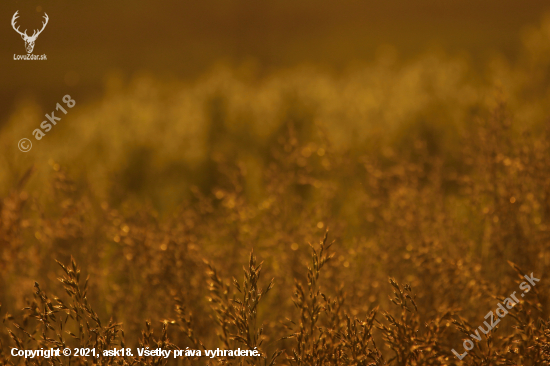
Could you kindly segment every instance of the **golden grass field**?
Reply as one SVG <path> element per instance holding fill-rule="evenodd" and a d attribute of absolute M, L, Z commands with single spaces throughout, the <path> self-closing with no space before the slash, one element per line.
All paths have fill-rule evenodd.
<path fill-rule="evenodd" d="M 488 365 L 547 366 L 550 361 L 549 284 L 550 240 L 550 18 L 543 18 L 537 27 L 525 33 L 515 59 L 493 56 L 478 71 L 467 58 L 434 49 L 404 60 L 389 46 L 381 48 L 373 62 L 355 64 L 337 73 L 310 64 L 277 69 L 258 78 L 251 63 L 238 67 L 220 63 L 194 80 L 166 80 L 145 72 L 127 79 L 116 73 L 108 74 L 101 97 L 77 104 L 40 142 L 30 136 L 53 106 L 45 108 L 31 97 L 21 98 L 2 124 L 0 138 L 0 365 L 24 364 L 26 360 L 10 356 L 10 348 L 93 347 L 101 351 L 115 347 L 179 349 L 259 349 L 263 357 L 185 357 L 178 359 L 127 357 L 32 359 L 27 365 L 218 365 Z M 450 350 L 464 351 L 462 343 L 531 272 L 541 280 L 504 319 L 460 361 Z M 22 136 L 32 138 L 34 148 L 26 154 L 15 149 Z"/>

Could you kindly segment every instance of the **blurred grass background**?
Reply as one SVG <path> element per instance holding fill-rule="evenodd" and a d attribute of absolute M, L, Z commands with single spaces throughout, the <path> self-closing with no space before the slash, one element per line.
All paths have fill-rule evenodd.
<path fill-rule="evenodd" d="M 376 1 L 347 0 L 338 2 L 301 0 L 295 1 L 258 2 L 250 0 L 186 1 L 129 1 L 84 3 L 54 0 L 46 3 L 34 1 L 3 2 L 0 6 L 4 21 L 1 28 L 3 44 L 0 66 L 4 71 L 1 82 L 2 118 L 11 112 L 16 100 L 30 94 L 46 105 L 57 102 L 54 95 L 72 90 L 83 100 L 101 94 L 105 73 L 115 70 L 128 78 L 140 71 L 148 71 L 161 78 L 192 80 L 209 70 L 212 65 L 221 61 L 231 65 L 253 64 L 255 73 L 265 75 L 274 70 L 304 63 L 321 65 L 331 72 L 341 71 L 354 63 L 374 60 L 381 46 L 392 45 L 402 58 L 411 58 L 431 47 L 438 47 L 453 55 L 459 54 L 468 58 L 477 69 L 483 71 L 486 58 L 497 51 L 511 58 L 517 57 L 523 28 L 538 22 L 549 4 L 543 0 L 533 0 L 526 4 L 510 0 L 498 0 L 441 2 L 433 0 L 404 1 L 400 0 Z M 9 20 L 17 9 L 22 15 L 18 24 L 30 30 L 40 24 L 43 10 L 50 14 L 50 22 L 36 44 L 35 54 L 47 54 L 50 62 L 38 64 L 14 62 L 13 54 L 24 54 L 23 42 L 11 28 Z"/>
<path fill-rule="evenodd" d="M 6 42 L 0 64 L 3 70 L 1 122 L 3 135 L 18 139 L 28 135 L 65 93 L 74 96 L 79 106 L 27 155 L 13 157 L 22 162 L 85 159 L 87 171 L 97 176 L 103 192 L 119 177 L 122 190 L 149 192 L 157 208 L 173 207 L 184 190 L 179 189 L 182 181 L 207 187 L 212 186 L 206 162 L 214 151 L 245 150 L 253 156 L 261 149 L 264 157 L 270 152 L 265 142 L 290 114 L 299 112 L 304 124 L 326 123 L 336 144 L 360 143 L 375 130 L 392 130 L 417 119 L 453 110 L 450 123 L 456 124 L 492 90 L 481 91 L 483 85 L 490 87 L 501 81 L 496 73 L 525 60 L 525 45 L 547 6 L 544 1 L 534 1 L 525 6 L 514 1 L 463 1 L 443 4 L 432 0 L 375 2 L 359 1 L 301 1 L 265 2 L 243 1 L 160 2 L 153 4 L 143 1 L 87 4 L 59 2 L 2 4 L 2 12 L 7 18 L 18 9 L 22 15 L 18 24 L 32 30 L 46 10 L 52 20 L 37 42 L 35 54 L 47 53 L 49 62 L 37 63 L 13 62 L 12 53 L 23 53 L 22 41 L 6 22 L 2 31 Z M 17 172 L 9 172 L 12 181 L 23 174 L 18 164 Z M 8 125 L 17 127 L 21 137 L 6 133 L 12 129 Z M 224 140 L 226 147 L 213 146 Z M 120 130 L 116 136 L 106 130 Z M 144 174 L 150 168 L 156 174 Z M 7 194 L 8 184 L 1 191 Z"/>

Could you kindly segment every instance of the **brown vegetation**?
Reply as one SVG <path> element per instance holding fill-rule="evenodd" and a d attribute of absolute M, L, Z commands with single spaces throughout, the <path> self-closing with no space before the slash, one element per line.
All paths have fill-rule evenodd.
<path fill-rule="evenodd" d="M 527 38 L 525 56 L 514 66 L 495 60 L 486 82 L 474 82 L 463 63 L 433 54 L 402 66 L 382 58 L 377 65 L 336 78 L 304 70 L 277 75 L 262 84 L 220 71 L 191 86 L 158 85 L 144 78 L 127 88 L 111 85 L 103 99 L 89 106 L 76 104 L 73 117 L 26 154 L 5 152 L 0 165 L 4 194 L 0 204 L 0 308 L 4 327 L 0 332 L 0 365 L 26 362 L 10 356 L 10 348 L 33 349 L 56 347 L 132 348 L 135 357 L 34 359 L 27 364 L 165 364 L 166 359 L 136 357 L 136 346 L 176 349 L 259 348 L 263 358 L 182 358 L 170 364 L 402 365 L 547 365 L 550 359 L 548 278 L 550 229 L 550 135 L 548 98 L 550 22 L 546 24 Z M 450 349 L 462 350 L 462 342 L 505 295 L 517 289 L 523 275 L 532 273 L 542 281 L 460 362 Z M 2 147 L 35 128 L 33 103 L 21 106 L 2 132 Z"/>

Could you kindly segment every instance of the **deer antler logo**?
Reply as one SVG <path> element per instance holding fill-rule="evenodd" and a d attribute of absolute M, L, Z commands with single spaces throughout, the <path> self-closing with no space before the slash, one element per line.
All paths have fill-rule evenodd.
<path fill-rule="evenodd" d="M 49 18 L 45 12 L 44 14 L 45 22 L 41 23 L 44 25 L 40 31 L 34 30 L 33 35 L 29 37 L 26 33 L 26 29 L 24 33 L 19 31 L 19 27 L 16 28 L 16 20 L 18 17 L 18 11 L 16 11 L 16 12 L 12 18 L 12 22 L 11 23 L 13 28 L 17 33 L 21 35 L 21 36 L 25 42 L 25 47 L 27 51 L 27 53 L 32 53 L 35 43 L 36 39 L 41 32 L 43 31 L 46 26 L 48 22 Z"/>

